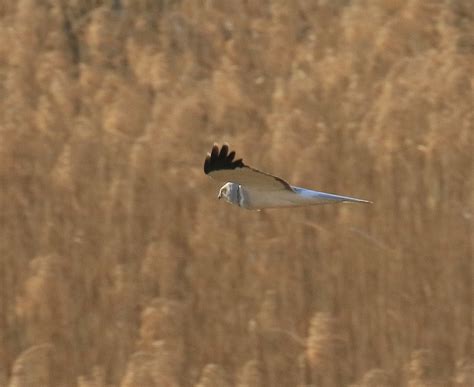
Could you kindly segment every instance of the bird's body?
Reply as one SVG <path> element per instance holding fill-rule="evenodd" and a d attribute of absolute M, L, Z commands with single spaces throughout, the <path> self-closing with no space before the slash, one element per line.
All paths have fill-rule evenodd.
<path fill-rule="evenodd" d="M 257 210 L 268 208 L 282 208 L 341 202 L 370 203 L 369 201 L 350 197 L 315 191 L 290 185 L 282 179 L 246 166 L 241 159 L 234 161 L 235 152 L 229 153 L 227 145 L 223 145 L 221 149 L 215 144 L 211 152 L 206 158 L 204 166 L 205 173 L 219 181 L 227 182 L 220 188 L 218 199 L 223 198 L 230 203 L 246 209 Z"/>
<path fill-rule="evenodd" d="M 228 189 L 222 193 L 219 198 L 223 198 L 228 202 L 243 208 L 253 210 L 267 208 L 279 208 L 303 206 L 334 203 L 341 202 L 370 203 L 369 201 L 349 197 L 325 193 L 292 186 L 291 187 L 293 191 L 286 190 L 282 190 L 269 193 L 250 189 L 238 184 L 228 182 L 221 189 L 225 187 Z"/>

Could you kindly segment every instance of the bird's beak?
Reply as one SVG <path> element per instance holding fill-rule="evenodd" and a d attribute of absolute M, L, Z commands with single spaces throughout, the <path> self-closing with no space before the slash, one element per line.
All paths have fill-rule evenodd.
<path fill-rule="evenodd" d="M 218 199 L 221 199 L 221 193 L 218 194 Z"/>

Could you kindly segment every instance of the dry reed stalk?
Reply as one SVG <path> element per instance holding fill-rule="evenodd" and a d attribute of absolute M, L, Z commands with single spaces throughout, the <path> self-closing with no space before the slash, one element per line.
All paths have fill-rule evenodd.
<path fill-rule="evenodd" d="M 435 373 L 433 363 L 434 365 L 433 355 L 430 351 L 426 350 L 417 350 L 412 353 L 410 362 L 408 366 L 408 370 L 409 376 L 407 385 L 410 387 L 428 387 L 436 385 L 435 381 L 434 374 Z"/>
<path fill-rule="evenodd" d="M 204 367 L 199 382 L 194 387 L 230 387 L 225 371 L 219 366 L 215 364 L 209 364 Z"/>
<path fill-rule="evenodd" d="M 240 371 L 239 377 L 236 386 L 239 387 L 259 387 L 263 386 L 263 378 L 262 374 L 261 367 L 258 361 L 254 360 L 248 360 L 245 364 Z"/>
<path fill-rule="evenodd" d="M 260 310 L 258 314 L 257 319 L 259 326 L 262 330 L 271 330 L 278 327 L 278 323 L 279 319 L 278 314 L 278 304 L 277 296 L 275 292 L 271 290 L 266 292 L 260 307 Z"/>
<path fill-rule="evenodd" d="M 155 382 L 151 373 L 152 369 L 150 363 L 153 358 L 151 354 L 147 352 L 135 352 L 130 358 L 127 364 L 126 370 L 120 384 L 121 387 L 132 387 L 136 386 L 151 387 L 155 385 Z"/>
<path fill-rule="evenodd" d="M 474 362 L 469 359 L 464 359 L 456 361 L 456 368 L 453 380 L 456 387 L 466 387 L 474 384 Z"/>
<path fill-rule="evenodd" d="M 51 352 L 53 348 L 51 344 L 40 344 L 31 347 L 21 353 L 17 358 L 14 363 L 10 380 L 8 386 L 11 387 L 32 387 L 40 385 L 48 385 L 52 382 L 50 373 L 51 359 Z"/>
<path fill-rule="evenodd" d="M 335 334 L 333 328 L 333 320 L 327 313 L 319 312 L 314 315 L 311 320 L 309 330 L 307 341 L 307 356 L 310 363 L 316 370 L 320 370 L 321 373 L 333 360 L 335 340 Z"/>
<path fill-rule="evenodd" d="M 379 369 L 374 369 L 367 372 L 363 377 L 359 385 L 357 383 L 354 387 L 360 386 L 361 387 L 390 387 L 394 385 L 390 381 L 390 377 L 386 371 Z"/>

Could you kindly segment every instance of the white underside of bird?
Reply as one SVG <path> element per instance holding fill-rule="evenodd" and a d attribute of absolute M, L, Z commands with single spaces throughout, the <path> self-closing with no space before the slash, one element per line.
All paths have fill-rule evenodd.
<path fill-rule="evenodd" d="M 221 195 L 220 198 L 224 198 L 228 202 L 250 210 L 269 208 L 279 208 L 305 206 L 321 204 L 325 204 L 341 202 L 364 203 L 371 203 L 368 201 L 350 197 L 315 191 L 303 188 L 291 186 L 293 191 L 285 190 L 268 192 L 255 190 L 233 183 L 228 183 L 222 187 L 233 188 L 239 190 L 238 194 L 234 197 L 230 195 Z"/>
<path fill-rule="evenodd" d="M 286 181 L 278 177 L 254 169 L 245 165 L 241 159 L 234 161 L 235 152 L 229 152 L 228 145 L 223 145 L 221 149 L 215 144 L 205 160 L 204 169 L 206 174 L 219 181 L 226 182 L 220 189 L 218 198 L 243 208 L 253 210 L 259 210 L 269 208 L 277 208 L 294 207 L 343 202 L 356 203 L 372 203 L 369 201 L 352 197 L 316 191 L 289 185 Z"/>

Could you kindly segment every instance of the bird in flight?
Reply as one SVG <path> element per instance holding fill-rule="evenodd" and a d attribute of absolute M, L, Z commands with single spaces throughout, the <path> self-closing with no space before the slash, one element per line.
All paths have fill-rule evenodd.
<path fill-rule="evenodd" d="M 371 203 L 370 201 L 311 190 L 303 188 L 292 186 L 284 180 L 280 178 L 245 165 L 241 159 L 235 160 L 235 151 L 229 152 L 229 147 L 226 143 L 219 149 L 218 145 L 214 144 L 211 152 L 207 154 L 204 165 L 204 172 L 215 180 L 226 183 L 219 190 L 218 199 L 222 198 L 231 204 L 250 210 L 259 210 L 269 208 L 293 207 L 342 202 L 363 203 Z"/>

